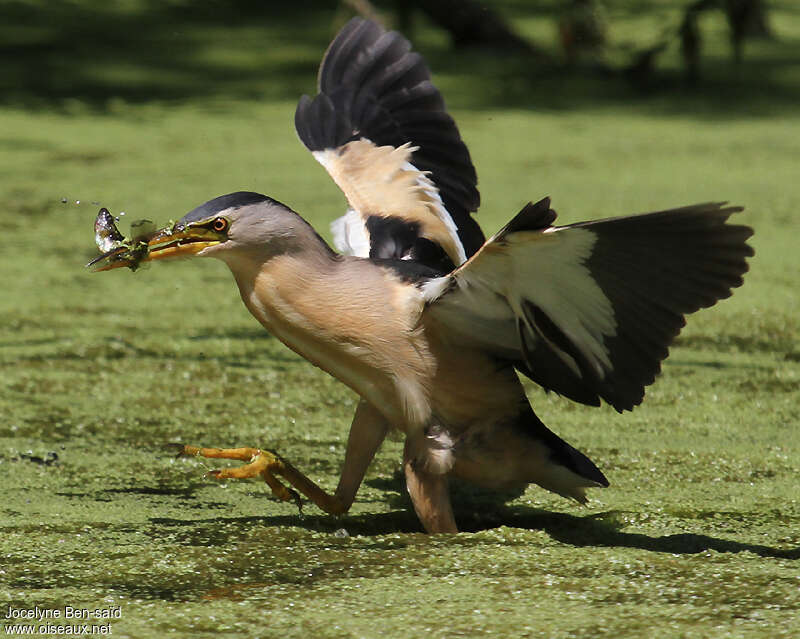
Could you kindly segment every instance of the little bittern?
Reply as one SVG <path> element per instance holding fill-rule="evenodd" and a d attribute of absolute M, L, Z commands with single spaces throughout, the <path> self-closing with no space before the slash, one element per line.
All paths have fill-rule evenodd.
<path fill-rule="evenodd" d="M 469 155 L 424 62 L 401 35 L 355 18 L 334 38 L 318 72 L 318 96 L 301 98 L 294 117 L 298 136 L 346 195 L 349 208 L 333 225 L 335 253 L 300 215 L 270 197 L 251 192 L 237 192 L 210 200 L 149 239 L 145 261 L 188 255 L 219 258 L 229 266 L 248 310 L 284 344 L 353 389 L 361 397 L 350 431 L 341 478 L 334 494 L 326 493 L 284 459 L 265 450 L 185 447 L 184 453 L 244 460 L 247 466 L 215 472 L 218 477 L 263 477 L 278 497 L 291 500 L 299 492 L 330 513 L 344 513 L 351 505 L 369 464 L 390 428 L 405 434 L 403 462 L 407 488 L 420 521 L 429 532 L 457 531 L 448 493 L 449 476 L 500 489 L 532 483 L 584 503 L 586 488 L 608 486 L 608 481 L 591 460 L 548 429 L 533 412 L 517 373 L 522 373 L 546 389 L 587 405 L 607 402 L 620 412 L 638 406 L 685 321 L 684 316 L 730 295 L 748 268 L 750 228 L 728 222 L 742 208 L 713 203 L 557 227 L 549 198 L 527 206 L 487 241 L 471 214 L 479 205 L 477 178 Z M 126 263 L 101 261 L 101 271 Z"/>

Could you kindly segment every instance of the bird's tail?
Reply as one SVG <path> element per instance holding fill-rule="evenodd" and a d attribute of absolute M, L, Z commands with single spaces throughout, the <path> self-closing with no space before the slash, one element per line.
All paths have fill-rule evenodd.
<path fill-rule="evenodd" d="M 537 444 L 543 445 L 547 452 L 543 463 L 536 464 L 536 468 L 532 468 L 531 480 L 546 489 L 565 497 L 574 499 L 581 503 L 587 503 L 585 488 L 596 487 L 606 487 L 610 484 L 607 479 L 595 464 L 584 454 L 572 446 L 546 427 L 532 411 L 526 416 L 524 427 Z"/>

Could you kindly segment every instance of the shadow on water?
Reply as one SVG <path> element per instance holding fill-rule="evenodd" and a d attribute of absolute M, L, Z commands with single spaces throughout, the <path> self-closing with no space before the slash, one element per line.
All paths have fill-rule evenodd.
<path fill-rule="evenodd" d="M 281 529 L 281 537 L 291 538 L 290 529 L 301 529 L 311 532 L 327 533 L 336 536 L 375 536 L 420 533 L 424 532 L 413 511 L 400 510 L 388 513 L 361 515 L 349 515 L 338 517 L 322 515 L 266 515 L 262 517 L 219 517 L 203 519 L 150 518 L 150 523 L 158 527 L 171 529 L 171 535 L 183 544 L 212 546 L 222 545 L 245 536 L 249 528 L 256 527 Z"/>
<path fill-rule="evenodd" d="M 505 525 L 515 527 L 542 530 L 559 542 L 579 547 L 613 547 L 634 548 L 655 552 L 675 554 L 694 554 L 710 550 L 723 553 L 749 552 L 764 557 L 778 558 L 800 560 L 800 548 L 784 549 L 757 544 L 744 543 L 701 534 L 685 533 L 660 536 L 656 537 L 641 533 L 631 533 L 620 530 L 622 524 L 618 523 L 618 512 L 610 512 L 581 517 L 563 513 L 556 513 L 523 507 L 511 507 L 509 511 L 509 517 Z"/>
<path fill-rule="evenodd" d="M 622 531 L 615 512 L 602 513 L 583 517 L 516 506 L 505 509 L 504 517 L 488 516 L 458 517 L 463 532 L 474 533 L 504 527 L 542 531 L 558 542 L 576 547 L 606 547 L 639 549 L 652 552 L 684 555 L 712 551 L 723 553 L 749 552 L 761 557 L 800 560 L 800 548 L 786 549 L 693 533 L 686 533 L 657 536 Z M 424 533 L 413 511 L 409 509 L 394 511 L 389 513 L 335 517 L 323 516 L 286 515 L 258 517 L 219 517 L 200 520 L 185 520 L 170 518 L 153 518 L 149 521 L 154 525 L 172 529 L 172 536 L 179 538 L 181 542 L 196 545 L 221 545 L 246 534 L 250 528 L 258 526 L 288 530 L 300 528 L 311 532 L 326 533 L 336 536 L 372 536 Z"/>
<path fill-rule="evenodd" d="M 0 55 L 7 63 L 0 67 L 0 104 L 22 105 L 28 108 L 61 108 L 73 100 L 103 112 L 115 98 L 130 102 L 203 100 L 221 97 L 246 100 L 293 99 L 313 89 L 318 62 L 333 33 L 346 17 L 334 2 L 278 3 L 232 0 L 222 3 L 169 2 L 103 3 L 96 1 L 0 2 Z M 796 70 L 800 58 L 798 42 L 788 39 L 769 42 L 766 55 L 749 55 L 738 68 L 726 57 L 704 60 L 702 81 L 689 87 L 679 72 L 657 70 L 645 84 L 633 84 L 623 72 L 584 67 L 566 68 L 556 61 L 541 62 L 525 54 L 483 50 L 420 47 L 437 77 L 448 83 L 446 99 L 457 107 L 476 109 L 504 107 L 546 110 L 567 110 L 607 106 L 643 108 L 666 114 L 692 115 L 700 118 L 743 117 L 793 111 L 800 100 L 800 87 Z M 517 6 L 514 19 L 523 19 L 543 12 L 538 3 Z"/>
<path fill-rule="evenodd" d="M 577 547 L 608 547 L 631 548 L 670 554 L 695 554 L 710 550 L 722 553 L 748 552 L 764 557 L 800 560 L 800 548 L 786 549 L 747 543 L 695 533 L 686 533 L 658 536 L 622 531 L 628 524 L 626 512 L 610 511 L 580 516 L 507 503 L 520 496 L 521 491 L 495 492 L 481 489 L 469 484 L 454 482 L 451 486 L 451 497 L 460 531 L 472 533 L 503 527 L 542 531 L 558 542 Z M 181 542 L 193 545 L 220 545 L 247 534 L 248 528 L 256 526 L 288 530 L 300 528 L 312 532 L 327 533 L 336 536 L 373 536 L 424 533 L 405 489 L 404 477 L 399 471 L 389 477 L 368 479 L 365 484 L 384 493 L 385 500 L 393 510 L 389 513 L 338 516 L 296 514 L 256 517 L 218 517 L 199 520 L 184 520 L 172 518 L 151 518 L 150 522 L 156 526 L 171 528 Z M 707 517 L 709 513 L 687 513 L 676 513 L 677 518 Z M 713 513 L 722 516 L 726 513 Z"/>

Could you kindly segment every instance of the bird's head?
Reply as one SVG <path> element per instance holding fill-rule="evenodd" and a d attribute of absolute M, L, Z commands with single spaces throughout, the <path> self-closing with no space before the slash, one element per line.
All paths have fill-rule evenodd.
<path fill-rule="evenodd" d="M 146 240 L 146 250 L 142 249 L 137 257 L 135 248 L 127 253 L 119 248 L 92 262 L 97 272 L 143 262 L 196 255 L 204 257 L 217 257 L 228 262 L 250 256 L 263 261 L 271 256 L 299 250 L 308 239 L 309 230 L 314 231 L 303 219 L 286 206 L 266 196 L 250 192 L 237 192 L 215 198 L 189 212 L 173 225 L 169 225 L 157 231 Z"/>

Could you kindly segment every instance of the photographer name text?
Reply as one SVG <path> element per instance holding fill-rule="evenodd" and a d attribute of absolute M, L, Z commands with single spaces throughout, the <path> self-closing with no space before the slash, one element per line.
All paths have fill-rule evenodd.
<path fill-rule="evenodd" d="M 59 608 L 48 608 L 36 606 L 29 608 L 16 608 L 9 606 L 4 615 L 5 625 L 5 634 L 30 634 L 34 632 L 46 635 L 50 634 L 61 635 L 112 635 L 111 621 L 121 619 L 122 613 L 121 606 L 113 606 L 102 608 L 91 608 L 66 606 Z M 7 623 L 12 621 L 14 625 Z"/>

